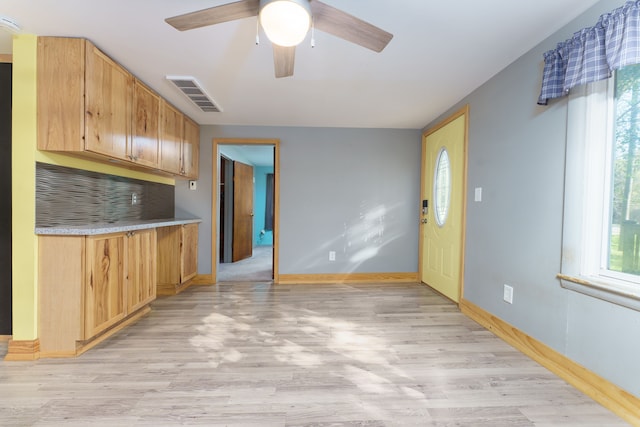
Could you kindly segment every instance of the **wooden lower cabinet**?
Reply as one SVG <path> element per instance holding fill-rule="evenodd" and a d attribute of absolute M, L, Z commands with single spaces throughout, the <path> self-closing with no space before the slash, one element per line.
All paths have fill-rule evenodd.
<path fill-rule="evenodd" d="M 181 282 L 184 282 L 193 278 L 197 275 L 197 258 L 198 236 L 198 224 L 187 224 L 181 226 L 182 230 L 181 229 L 182 238 L 180 258 L 181 268 Z"/>
<path fill-rule="evenodd" d="M 109 236 L 86 237 L 86 253 L 85 257 L 86 269 L 86 277 L 84 283 L 84 332 L 82 339 L 86 341 L 124 318 L 126 314 L 125 299 L 125 278 L 124 273 L 125 251 L 125 239 L 128 239 L 123 235 L 107 235 Z"/>
<path fill-rule="evenodd" d="M 157 245 L 156 230 L 146 230 L 144 231 L 138 231 L 129 235 L 127 241 L 127 279 L 126 308 L 128 313 L 133 312 L 145 306 L 156 298 L 156 275 L 157 254 L 156 249 Z"/>
<path fill-rule="evenodd" d="M 157 233 L 158 248 L 157 291 L 157 295 L 174 295 L 185 289 L 188 285 L 189 280 L 196 276 L 197 270 L 198 223 L 158 228 Z"/>
<path fill-rule="evenodd" d="M 39 269 L 38 273 L 39 291 L 39 333 L 41 357 L 66 357 L 78 355 L 149 311 L 149 303 L 155 299 L 156 257 L 156 229 L 95 236 L 39 236 Z"/>

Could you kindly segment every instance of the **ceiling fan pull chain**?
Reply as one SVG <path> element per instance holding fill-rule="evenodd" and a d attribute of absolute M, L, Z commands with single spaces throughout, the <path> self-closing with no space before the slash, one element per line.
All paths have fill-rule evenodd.
<path fill-rule="evenodd" d="M 312 16 L 311 25 L 311 48 L 315 48 L 315 29 L 314 20 Z"/>
<path fill-rule="evenodd" d="M 256 21 L 256 45 L 259 45 L 260 41 L 259 36 L 259 17 Z"/>

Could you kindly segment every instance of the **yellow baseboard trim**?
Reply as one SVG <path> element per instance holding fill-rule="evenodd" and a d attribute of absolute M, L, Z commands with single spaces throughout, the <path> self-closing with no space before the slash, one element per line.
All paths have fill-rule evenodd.
<path fill-rule="evenodd" d="M 640 399 L 636 397 L 587 369 L 542 343 L 467 300 L 461 299 L 459 306 L 463 313 L 490 331 L 576 388 L 633 425 L 640 425 Z"/>
<path fill-rule="evenodd" d="M 10 335 L 0 335 L 0 342 L 6 342 L 10 340 L 11 340 L 12 336 Z"/>
<path fill-rule="evenodd" d="M 343 274 L 280 274 L 278 280 L 278 284 L 320 284 L 324 283 L 328 284 L 341 283 L 409 283 L 418 282 L 418 273 L 345 273 Z"/>
<path fill-rule="evenodd" d="M 4 360 L 7 361 L 32 361 L 40 358 L 40 344 L 39 339 L 31 340 L 15 340 L 11 339 L 8 343 L 8 350 Z"/>

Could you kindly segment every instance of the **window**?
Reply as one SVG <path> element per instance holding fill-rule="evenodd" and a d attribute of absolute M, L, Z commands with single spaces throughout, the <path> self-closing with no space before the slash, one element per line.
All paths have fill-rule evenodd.
<path fill-rule="evenodd" d="M 451 174 L 449 157 L 446 148 L 442 147 L 439 152 L 436 161 L 434 173 L 434 205 L 436 222 L 441 228 L 445 223 L 449 212 L 451 189 Z"/>
<path fill-rule="evenodd" d="M 636 65 L 622 68 L 615 75 L 615 99 L 613 144 L 610 180 L 610 202 L 607 241 L 607 249 L 603 262 L 605 269 L 613 272 L 634 275 L 628 280 L 637 281 L 640 274 L 639 256 L 640 236 L 640 96 L 640 66 Z"/>
<path fill-rule="evenodd" d="M 560 276 L 563 287 L 629 307 L 640 311 L 640 67 L 636 65 L 623 68 L 617 72 L 614 78 L 579 87 L 570 95 L 566 163 L 562 272 Z"/>

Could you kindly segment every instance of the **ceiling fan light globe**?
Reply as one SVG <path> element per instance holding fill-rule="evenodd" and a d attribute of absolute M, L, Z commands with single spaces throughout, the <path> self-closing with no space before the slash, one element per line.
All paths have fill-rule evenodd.
<path fill-rule="evenodd" d="M 277 0 L 265 1 L 261 1 L 259 18 L 261 25 L 270 41 L 275 44 L 280 46 L 287 47 L 295 46 L 301 43 L 309 30 L 311 23 L 311 18 L 309 4 L 308 0 Z"/>

